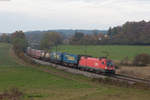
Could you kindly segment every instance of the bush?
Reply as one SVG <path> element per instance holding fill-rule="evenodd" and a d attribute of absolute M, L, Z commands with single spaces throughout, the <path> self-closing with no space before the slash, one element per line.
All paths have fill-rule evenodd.
<path fill-rule="evenodd" d="M 145 66 L 149 64 L 150 64 L 150 55 L 148 54 L 140 54 L 136 56 L 133 61 L 133 64 L 137 66 Z"/>
<path fill-rule="evenodd" d="M 4 92 L 0 94 L 0 100 L 22 100 L 23 96 L 23 92 L 22 92 L 17 88 L 12 88 L 12 89 L 4 91 Z"/>

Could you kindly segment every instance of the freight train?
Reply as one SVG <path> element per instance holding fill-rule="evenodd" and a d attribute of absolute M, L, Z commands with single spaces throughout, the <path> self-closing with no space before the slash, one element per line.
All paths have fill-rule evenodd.
<path fill-rule="evenodd" d="M 94 57 L 83 55 L 79 55 L 66 53 L 58 52 L 47 52 L 43 50 L 39 50 L 33 49 L 29 47 L 27 49 L 27 54 L 32 57 L 38 59 L 46 61 L 57 64 L 69 67 L 78 69 L 86 71 L 90 71 L 96 73 L 109 73 L 114 74 L 115 72 L 115 66 L 113 62 L 105 57 L 96 58 Z"/>

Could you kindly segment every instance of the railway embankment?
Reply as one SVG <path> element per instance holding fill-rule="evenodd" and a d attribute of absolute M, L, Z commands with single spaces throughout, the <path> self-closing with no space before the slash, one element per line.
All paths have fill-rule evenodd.
<path fill-rule="evenodd" d="M 40 60 L 33 58 L 30 57 L 26 55 L 28 57 L 34 62 L 38 64 L 50 66 L 60 70 L 74 74 L 81 75 L 91 78 L 94 82 L 95 81 L 101 82 L 107 84 L 119 85 L 119 87 L 121 83 L 121 86 L 131 87 L 129 86 L 135 87 L 146 88 L 146 89 L 150 88 L 150 81 L 148 80 L 137 78 L 129 76 L 122 75 L 116 74 L 112 75 L 98 74 L 93 73 L 84 71 L 80 71 L 79 69 L 75 69 L 60 65 L 55 64 L 48 62 Z"/>

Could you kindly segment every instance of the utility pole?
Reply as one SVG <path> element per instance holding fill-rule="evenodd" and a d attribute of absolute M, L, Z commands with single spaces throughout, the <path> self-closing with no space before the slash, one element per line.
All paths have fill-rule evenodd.
<path fill-rule="evenodd" d="M 57 51 L 58 51 L 57 40 L 55 44 L 56 48 L 56 61 L 57 59 Z"/>
<path fill-rule="evenodd" d="M 87 47 L 86 38 L 84 41 L 84 45 L 85 49 L 84 51 L 85 53 L 85 57 L 87 54 Z M 87 65 L 87 57 L 84 58 L 86 58 L 85 65 L 86 67 Z"/>

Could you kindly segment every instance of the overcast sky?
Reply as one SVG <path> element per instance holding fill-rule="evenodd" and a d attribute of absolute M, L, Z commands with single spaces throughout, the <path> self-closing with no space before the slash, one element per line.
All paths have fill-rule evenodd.
<path fill-rule="evenodd" d="M 103 30 L 104 29 L 108 29 L 110 26 L 114 26 L 121 25 L 127 21 L 137 21 L 144 20 L 149 21 L 150 19 L 150 0 L 9 0 L 0 0 L 0 32 L 13 32 L 17 30 L 22 30 L 26 31 L 33 30 L 38 30 L 59 29 L 99 29 Z"/>

